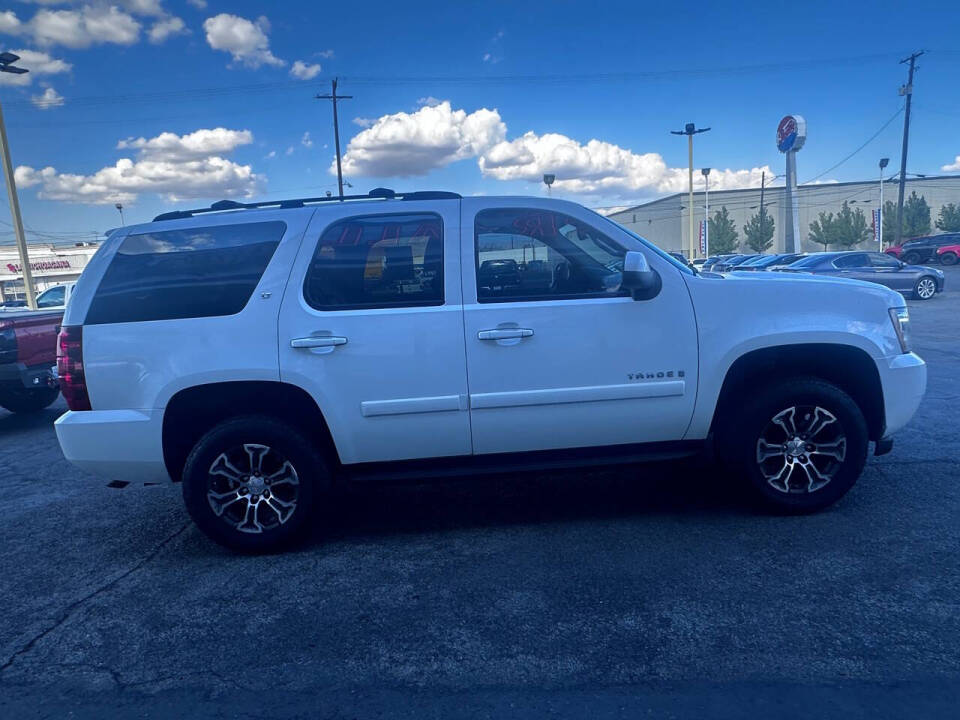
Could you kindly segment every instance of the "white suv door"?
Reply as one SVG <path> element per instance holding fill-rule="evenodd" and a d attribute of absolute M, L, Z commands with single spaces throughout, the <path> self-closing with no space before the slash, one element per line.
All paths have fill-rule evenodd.
<path fill-rule="evenodd" d="M 465 330 L 474 453 L 478 454 L 679 440 L 683 437 L 693 412 L 698 376 L 697 336 L 692 301 L 678 269 L 613 224 L 575 204 L 533 199 L 474 198 L 462 200 L 462 254 Z M 638 302 L 618 290 L 623 254 L 627 249 L 644 251 L 652 268 L 661 273 L 662 289 L 654 299 Z"/>
<path fill-rule="evenodd" d="M 365 203 L 333 203 L 318 209 L 305 235 L 283 299 L 279 322 L 280 371 L 283 380 L 303 387 L 314 397 L 326 418 L 342 462 L 355 463 L 471 454 L 461 296 L 459 199 L 423 201 L 384 201 Z"/>

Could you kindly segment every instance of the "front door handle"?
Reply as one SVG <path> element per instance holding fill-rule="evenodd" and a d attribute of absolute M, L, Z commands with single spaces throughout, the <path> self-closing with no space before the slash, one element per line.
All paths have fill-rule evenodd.
<path fill-rule="evenodd" d="M 494 340 L 517 339 L 533 336 L 534 332 L 532 329 L 520 328 L 509 328 L 505 329 L 495 329 L 483 330 L 478 332 L 478 339 L 483 340 Z"/>
<path fill-rule="evenodd" d="M 308 337 L 296 338 L 291 340 L 290 345 L 293 348 L 330 348 L 341 345 L 347 344 L 347 337 L 331 336 L 310 336 Z"/>

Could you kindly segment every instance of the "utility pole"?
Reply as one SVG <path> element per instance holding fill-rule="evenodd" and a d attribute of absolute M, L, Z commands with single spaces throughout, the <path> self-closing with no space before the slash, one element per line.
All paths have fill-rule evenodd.
<path fill-rule="evenodd" d="M 900 174 L 898 192 L 898 201 L 895 234 L 895 244 L 900 245 L 902 237 L 902 228 L 905 182 L 908 147 L 910 115 L 913 90 L 913 82 L 916 58 L 920 57 L 926 51 L 919 51 L 900 61 L 900 64 L 909 63 L 908 79 L 907 84 L 900 89 L 900 94 L 906 95 Z"/>
<path fill-rule="evenodd" d="M 0 151 L 11 213 L 22 272 L 27 305 L 30 309 L 37 310 L 35 287 L 29 262 L 28 251 L 23 227 L 14 175 L 2 111 L 0 106 Z M 20 59 L 17 55 L 4 51 L 0 56 L 0 72 L 5 72 L 13 74 L 26 74 L 27 69 L 13 66 L 13 63 Z"/>
<path fill-rule="evenodd" d="M 879 251 L 883 252 L 883 217 L 884 205 L 883 196 L 884 170 L 887 166 L 889 162 L 889 158 L 881 158 L 879 162 L 880 176 L 879 201 L 879 213 L 878 217 L 879 221 Z"/>
<path fill-rule="evenodd" d="M 340 201 L 344 198 L 339 134 L 337 100 L 352 99 L 352 96 L 337 95 L 337 89 L 338 79 L 335 78 L 331 80 L 332 86 L 332 93 L 325 95 L 316 95 L 314 99 L 327 99 L 332 100 L 335 138 L 335 143 L 339 196 Z"/>
<path fill-rule="evenodd" d="M 694 246 L 694 208 L 693 185 L 693 135 L 709 131 L 711 128 L 705 128 L 697 129 L 694 123 L 686 123 L 683 131 L 669 131 L 675 135 L 685 135 L 688 137 L 689 177 L 689 198 L 688 207 L 690 216 L 689 219 L 689 258 L 691 261 L 696 257 Z"/>

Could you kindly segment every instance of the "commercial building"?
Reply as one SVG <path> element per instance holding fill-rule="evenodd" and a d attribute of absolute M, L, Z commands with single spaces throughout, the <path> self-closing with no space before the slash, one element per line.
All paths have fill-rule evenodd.
<path fill-rule="evenodd" d="M 83 243 L 68 246 L 32 244 L 28 246 L 29 261 L 37 292 L 41 291 L 51 286 L 76 280 L 84 268 L 98 248 L 99 243 Z M 16 246 L 12 245 L 0 246 L 0 302 L 5 302 L 25 299 L 22 267 Z"/>
<path fill-rule="evenodd" d="M 678 193 L 610 214 L 610 218 L 665 250 L 689 253 L 688 193 Z M 879 208 L 880 183 L 879 179 L 872 181 L 799 185 L 797 194 L 800 234 L 799 249 L 805 251 L 823 250 L 822 246 L 812 243 L 808 238 L 810 224 L 818 219 L 820 212 L 837 214 L 846 200 L 852 210 L 858 208 L 864 212 L 868 225 L 872 228 L 872 211 Z M 905 198 L 913 192 L 924 197 L 931 210 L 931 232 L 937 232 L 934 225 L 941 207 L 948 203 L 960 204 L 960 176 L 939 176 L 906 180 Z M 725 207 L 736 226 L 741 244 L 744 240 L 743 227 L 760 208 L 761 188 L 709 192 L 710 215 Z M 784 186 L 768 187 L 764 191 L 763 202 L 775 222 L 774 244 L 770 252 L 784 251 L 784 230 L 788 219 Z M 704 217 L 704 191 L 694 193 L 695 233 Z M 897 182 L 889 181 L 884 184 L 884 201 L 897 201 Z M 888 246 L 894 238 L 884 236 L 884 242 Z"/>

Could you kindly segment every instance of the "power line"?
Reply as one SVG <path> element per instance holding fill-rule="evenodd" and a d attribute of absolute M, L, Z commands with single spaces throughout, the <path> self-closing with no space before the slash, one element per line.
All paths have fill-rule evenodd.
<path fill-rule="evenodd" d="M 828 174 L 845 163 L 861 151 L 881 134 L 903 111 L 902 105 L 876 132 L 857 148 L 834 165 L 809 180 L 806 181 L 800 185 L 807 185 L 819 179 Z"/>

